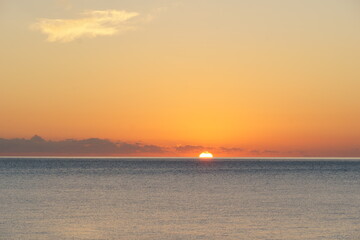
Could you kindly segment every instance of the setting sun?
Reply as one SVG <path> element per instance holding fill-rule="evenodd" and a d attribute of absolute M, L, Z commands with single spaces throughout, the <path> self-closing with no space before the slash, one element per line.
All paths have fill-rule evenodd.
<path fill-rule="evenodd" d="M 205 151 L 207 152 L 202 152 L 199 156 L 199 158 L 207 158 L 205 159 L 213 158 L 213 154 L 209 152 Z"/>

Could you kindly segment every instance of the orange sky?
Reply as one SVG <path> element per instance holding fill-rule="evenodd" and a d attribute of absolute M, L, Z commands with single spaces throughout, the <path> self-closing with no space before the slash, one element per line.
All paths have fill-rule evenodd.
<path fill-rule="evenodd" d="M 293 1 L 278 0 L 272 1 L 197 0 L 159 1 L 131 0 L 125 1 L 105 0 L 51 1 L 39 0 L 28 2 L 13 0 L 2 0 L 0 4 L 0 28 L 2 32 L 0 42 L 0 139 L 27 138 L 37 134 L 48 140 L 80 139 L 95 138 L 160 146 L 167 149 L 166 153 L 134 152 L 133 155 L 165 155 L 184 156 L 196 154 L 200 149 L 185 152 L 176 150 L 176 146 L 202 146 L 224 156 L 264 156 L 268 155 L 295 156 L 360 156 L 360 44 L 360 4 L 356 1 L 315 0 Z M 231 152 L 230 148 L 242 149 Z"/>

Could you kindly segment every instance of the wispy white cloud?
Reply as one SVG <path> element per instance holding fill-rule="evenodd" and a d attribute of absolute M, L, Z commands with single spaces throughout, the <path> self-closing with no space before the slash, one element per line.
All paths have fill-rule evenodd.
<path fill-rule="evenodd" d="M 71 19 L 48 19 L 44 18 L 40 19 L 34 24 L 33 24 L 31 29 L 38 30 L 47 35 L 47 41 L 52 42 L 69 42 L 79 38 L 86 37 L 91 38 L 99 36 L 109 36 L 135 29 L 136 27 L 130 24 L 128 20 L 139 15 L 137 12 L 132 12 L 112 10 L 106 10 L 104 11 L 86 11 L 82 13 L 83 18 Z"/>

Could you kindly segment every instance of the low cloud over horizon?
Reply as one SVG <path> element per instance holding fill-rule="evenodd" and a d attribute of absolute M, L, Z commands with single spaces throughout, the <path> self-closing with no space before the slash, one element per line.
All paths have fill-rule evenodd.
<path fill-rule="evenodd" d="M 57 141 L 48 141 L 37 135 L 36 135 L 29 139 L 20 138 L 8 139 L 0 138 L 0 154 L 7 154 L 11 155 L 18 154 L 23 155 L 30 154 L 28 155 L 37 154 L 42 155 L 46 154 L 55 155 L 57 154 L 62 155 L 120 155 L 127 154 L 125 155 L 141 154 L 161 154 L 166 152 L 165 148 L 155 145 L 150 145 L 138 143 L 114 142 L 105 139 L 95 138 L 91 138 L 79 140 L 73 139 L 69 139 Z"/>
<path fill-rule="evenodd" d="M 268 149 L 246 149 L 238 147 L 218 147 L 195 145 L 162 146 L 154 144 L 146 144 L 138 142 L 113 141 L 106 139 L 97 138 L 77 139 L 68 139 L 56 141 L 48 140 L 36 135 L 29 139 L 21 138 L 14 138 L 10 139 L 0 138 L 0 156 L 140 156 L 183 156 L 181 157 L 190 156 L 196 157 L 200 153 L 204 151 L 211 151 L 215 156 L 230 157 L 360 157 L 360 148 L 344 149 L 321 149 L 309 151 L 299 150 L 283 151 Z"/>
<path fill-rule="evenodd" d="M 218 148 L 206 146 L 194 145 L 161 146 L 153 144 L 145 144 L 137 142 L 133 143 L 121 141 L 113 141 L 106 139 L 97 138 L 77 139 L 68 139 L 56 141 L 47 140 L 35 134 L 31 139 L 19 138 L 14 138 L 10 139 L 0 138 L 0 155 L 4 156 L 9 155 L 33 156 L 36 155 L 58 155 L 63 156 L 67 155 L 86 156 L 101 156 L 99 155 L 120 156 L 196 156 L 203 151 L 213 151 L 217 153 L 232 154 L 237 154 L 244 150 L 240 148 L 226 148 L 222 147 Z"/>

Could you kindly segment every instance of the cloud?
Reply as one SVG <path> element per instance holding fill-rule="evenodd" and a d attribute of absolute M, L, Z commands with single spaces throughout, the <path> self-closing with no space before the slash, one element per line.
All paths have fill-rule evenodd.
<path fill-rule="evenodd" d="M 132 25 L 127 21 L 139 15 L 137 12 L 132 12 L 112 10 L 106 10 L 104 11 L 86 11 L 82 13 L 83 18 L 71 19 L 49 19 L 43 18 L 38 20 L 31 28 L 42 32 L 47 35 L 47 41 L 52 42 L 70 42 L 76 39 L 84 37 L 93 38 L 99 36 L 109 36 L 135 29 L 135 26 Z"/>
<path fill-rule="evenodd" d="M 167 152 L 164 148 L 154 145 L 149 145 L 138 143 L 114 142 L 105 139 L 93 138 L 78 140 L 74 139 L 70 139 L 58 141 L 48 141 L 36 135 L 30 139 L 0 139 L 0 155 L 17 155 L 15 154 L 24 155 L 36 155 L 34 154 L 43 155 L 121 155 L 125 154 L 129 155 L 144 154 L 158 154 Z"/>
<path fill-rule="evenodd" d="M 185 152 L 200 151 L 205 149 L 206 148 L 202 146 L 192 145 L 180 145 L 175 147 L 175 150 L 179 152 Z"/>
<path fill-rule="evenodd" d="M 313 156 L 317 156 L 315 152 L 313 153 L 308 152 L 303 150 L 296 150 L 282 151 L 267 149 L 262 150 L 258 149 L 253 149 L 255 150 L 249 150 L 248 152 L 253 155 L 265 156 L 277 156 L 288 157 L 292 156 L 296 157 Z M 326 155 L 329 153 L 325 153 L 324 156 L 333 156 L 331 155 Z"/>
<path fill-rule="evenodd" d="M 161 153 L 165 152 L 165 149 L 159 146 L 155 145 L 146 145 L 138 143 L 132 144 L 121 142 L 122 143 L 118 143 L 118 148 L 120 152 L 125 153 Z"/>
<path fill-rule="evenodd" d="M 360 157 L 360 147 L 355 146 L 350 148 L 326 149 L 315 149 L 310 151 L 296 150 L 284 151 L 269 149 L 246 149 L 235 147 L 230 148 L 224 147 L 209 147 L 197 145 L 160 146 L 152 144 L 147 144 L 139 142 L 109 141 L 111 140 L 97 138 L 79 139 L 70 139 L 55 141 L 47 140 L 37 135 L 29 139 L 19 138 L 10 139 L 0 138 L 0 156 L 188 156 L 193 157 L 202 151 L 208 150 L 212 152 L 217 156 L 236 156 L 279 157 L 302 157 L 306 156 L 315 157 Z"/>
<path fill-rule="evenodd" d="M 236 147 L 231 148 L 221 147 L 218 149 L 223 152 L 233 153 L 234 152 L 240 152 L 244 151 L 244 149 Z"/>
<path fill-rule="evenodd" d="M 270 156 L 275 155 L 280 156 L 280 155 L 289 153 L 291 152 L 281 152 L 279 151 L 266 149 L 264 150 L 254 149 L 256 150 L 250 150 L 249 153 L 262 156 Z"/>

